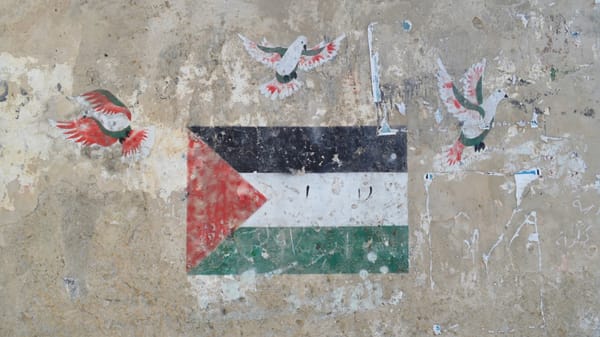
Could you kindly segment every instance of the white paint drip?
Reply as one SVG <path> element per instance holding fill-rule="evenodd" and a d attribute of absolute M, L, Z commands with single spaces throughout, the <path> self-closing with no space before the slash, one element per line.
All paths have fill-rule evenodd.
<path fill-rule="evenodd" d="M 429 188 L 433 180 L 433 175 L 429 173 L 425 175 L 424 184 L 426 195 L 426 212 L 425 217 L 421 216 L 421 227 L 428 236 L 429 264 L 429 281 L 431 290 L 433 290 L 435 286 L 435 282 L 433 280 L 433 258 L 432 241 L 430 228 L 431 220 L 430 207 L 430 203 Z"/>
<path fill-rule="evenodd" d="M 527 224 L 527 221 L 524 221 L 518 226 L 515 232 L 511 238 L 509 242 L 509 249 L 512 244 L 512 243 L 519 235 L 522 228 L 523 227 Z"/>
<path fill-rule="evenodd" d="M 504 237 L 504 233 L 502 233 L 499 237 L 498 239 L 490 249 L 487 254 L 483 254 L 482 259 L 483 260 L 486 273 L 487 275 L 488 269 L 488 263 L 494 249 L 503 241 Z M 504 224 L 504 229 L 507 229 L 512 221 L 516 213 L 520 212 L 520 210 L 515 208 L 516 209 L 513 209 L 512 213 L 509 219 L 505 225 Z"/>
<path fill-rule="evenodd" d="M 380 82 L 379 75 L 380 77 L 379 66 L 379 54 L 373 50 L 373 28 L 377 23 L 376 22 L 368 24 L 368 40 L 370 60 L 371 73 L 372 89 L 373 100 L 375 104 L 379 104 L 382 100 L 380 88 Z"/>
<path fill-rule="evenodd" d="M 488 266 L 488 262 L 490 257 L 492 253 L 499 244 L 503 241 L 504 237 L 504 233 L 502 233 L 498 238 L 496 242 L 494 243 L 490 249 L 487 254 L 483 254 L 482 258 L 483 260 L 486 272 L 487 274 Z"/>
<path fill-rule="evenodd" d="M 464 240 L 464 242 L 467 246 L 467 248 L 471 256 L 472 262 L 474 265 L 475 263 L 475 253 L 478 248 L 479 235 L 479 231 L 478 229 L 474 229 L 470 242 L 469 240 Z"/>
<path fill-rule="evenodd" d="M 544 285 L 543 281 L 544 279 L 542 267 L 542 258 L 541 243 L 539 240 L 539 231 L 537 221 L 537 213 L 534 211 L 529 214 L 526 220 L 533 224 L 534 226 L 537 241 L 536 241 L 538 253 L 538 271 L 540 275 L 541 285 L 539 289 L 540 303 L 539 307 L 542 320 L 543 324 L 543 328 L 546 332 L 547 323 L 546 322 L 544 307 Z M 529 221 L 529 216 L 533 216 L 533 220 Z"/>

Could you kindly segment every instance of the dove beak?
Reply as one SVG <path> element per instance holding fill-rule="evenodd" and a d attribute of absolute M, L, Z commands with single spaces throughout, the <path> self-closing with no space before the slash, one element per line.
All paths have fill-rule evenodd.
<path fill-rule="evenodd" d="M 307 49 L 307 47 L 306 43 L 303 47 L 303 48 L 306 52 Z"/>
<path fill-rule="evenodd" d="M 505 93 L 504 98 L 508 98 L 510 97 L 506 94 Z"/>

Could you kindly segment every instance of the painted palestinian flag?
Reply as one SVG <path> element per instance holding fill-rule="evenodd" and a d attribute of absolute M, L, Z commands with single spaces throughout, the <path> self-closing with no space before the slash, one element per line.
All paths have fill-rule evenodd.
<path fill-rule="evenodd" d="M 370 273 L 399 273 L 408 271 L 408 242 L 406 133 L 401 132 L 390 136 L 377 136 L 377 127 L 191 127 L 188 155 L 187 271 L 189 275 L 224 274 L 240 274 L 251 269 L 258 273 L 319 274 L 326 273 L 357 273 L 364 270 Z"/>

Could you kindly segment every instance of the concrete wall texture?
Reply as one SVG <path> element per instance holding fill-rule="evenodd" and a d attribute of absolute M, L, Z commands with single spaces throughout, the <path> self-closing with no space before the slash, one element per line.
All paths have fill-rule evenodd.
<path fill-rule="evenodd" d="M 0 10 L 0 336 L 430 336 L 600 336 L 600 209 L 599 90 L 600 62 L 600 5 L 591 0 L 379 1 L 170 0 L 166 1 L 22 1 L 2 0 Z M 398 202 L 408 213 L 408 269 L 336 273 L 340 263 L 310 273 L 246 269 L 229 275 L 188 275 L 186 268 L 186 231 L 188 204 L 188 127 L 380 127 L 384 109 L 390 125 L 404 135 L 408 174 L 406 184 L 390 191 L 387 199 L 365 187 L 357 193 Z M 121 146 L 83 146 L 68 141 L 50 120 L 73 120 L 82 109 L 67 98 L 100 88 L 109 90 L 132 111 L 132 128 L 154 127 L 154 144 L 147 158 L 121 161 Z M 274 71 L 254 60 L 245 49 L 238 33 L 258 43 L 264 37 L 275 45 L 288 46 L 300 35 L 306 36 L 309 48 L 322 40 L 330 41 L 345 33 L 336 58 L 310 71 L 297 71 L 302 87 L 285 99 L 271 100 L 259 92 L 259 85 L 274 78 Z M 372 47 L 379 54 L 379 86 L 385 97 L 379 106 L 374 105 L 367 26 L 374 21 Z M 474 132 L 485 133 L 485 146 L 464 140 L 461 161 L 450 165 L 447 152 L 456 159 L 461 131 L 470 139 Z M 509 95 L 498 103 L 493 124 L 481 117 L 493 109 L 487 95 L 499 89 Z M 462 74 L 485 58 L 485 68 L 475 66 L 470 91 L 463 91 Z M 438 57 L 456 86 L 446 86 Z M 482 74 L 483 101 L 477 101 L 478 70 Z M 290 170 L 286 184 L 306 173 Z M 347 186 L 360 180 L 338 173 Z M 376 261 L 367 244 L 362 246 L 368 261 Z M 376 219 L 377 207 L 362 213 Z M 305 240 L 319 240 L 314 233 Z"/>

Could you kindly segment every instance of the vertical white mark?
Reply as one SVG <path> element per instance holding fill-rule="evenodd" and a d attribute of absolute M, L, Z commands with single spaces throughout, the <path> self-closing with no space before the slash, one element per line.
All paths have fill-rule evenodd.
<path fill-rule="evenodd" d="M 432 274 L 433 274 L 433 263 L 432 242 L 432 238 L 430 228 L 431 221 L 430 208 L 429 187 L 433 179 L 433 175 L 429 174 L 425 174 L 425 180 L 424 185 L 426 193 L 426 212 L 424 222 L 422 221 L 421 225 L 424 230 L 426 230 L 428 237 L 429 259 L 430 257 L 429 266 L 429 273 L 430 287 L 433 291 L 435 285 Z"/>
<path fill-rule="evenodd" d="M 540 314 L 542 318 L 543 326 L 544 331 L 547 332 L 546 327 L 546 323 L 544 307 L 544 283 L 543 285 L 544 279 L 542 273 L 542 259 L 541 242 L 539 239 L 539 234 L 537 222 L 537 213 L 533 210 L 527 218 L 526 221 L 534 225 L 535 232 L 538 236 L 537 246 L 538 248 L 538 271 L 540 275 L 540 282 L 542 282 L 539 289 L 540 297 Z M 530 215 L 533 219 L 531 222 L 529 219 Z"/>
<path fill-rule="evenodd" d="M 374 22 L 368 25 L 368 40 L 370 59 L 371 76 L 372 84 L 372 89 L 373 99 L 375 104 L 379 103 L 383 100 L 381 98 L 379 75 L 379 57 L 378 53 L 373 51 L 373 42 L 372 44 L 373 36 L 373 27 L 378 23 Z"/>
<path fill-rule="evenodd" d="M 484 263 L 485 269 L 487 275 L 488 267 L 488 262 L 491 255 L 495 248 L 503 241 L 504 237 L 504 233 L 502 233 L 498 238 L 487 254 L 483 254 L 482 258 Z"/>
<path fill-rule="evenodd" d="M 292 250 L 293 255 L 296 255 L 295 251 L 295 247 L 293 237 L 292 229 L 290 227 L 289 230 L 291 242 Z"/>
<path fill-rule="evenodd" d="M 482 257 L 484 264 L 486 273 L 487 275 L 488 267 L 488 262 L 491 255 L 493 251 L 503 239 L 504 237 L 504 233 L 502 233 L 496 242 L 491 248 L 488 253 L 489 254 L 484 254 Z M 520 209 L 513 209 L 511 216 L 507 222 L 504 227 L 504 229 L 507 229 L 511 223 L 513 218 L 516 213 L 520 211 Z"/>

